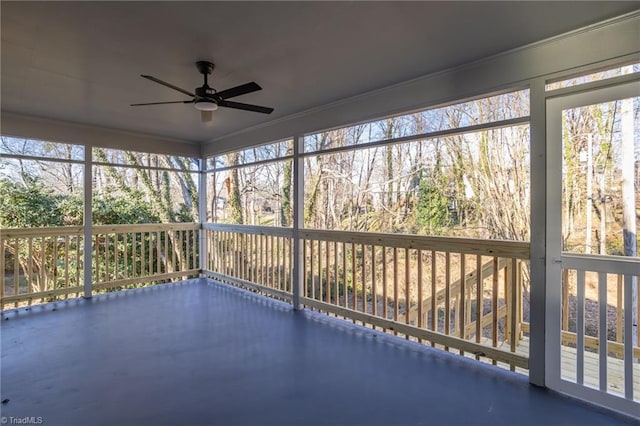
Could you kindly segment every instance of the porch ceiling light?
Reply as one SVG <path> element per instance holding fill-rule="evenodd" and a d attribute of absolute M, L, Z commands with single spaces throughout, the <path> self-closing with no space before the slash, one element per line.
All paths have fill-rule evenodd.
<path fill-rule="evenodd" d="M 201 111 L 214 111 L 218 109 L 218 104 L 210 100 L 202 99 L 203 100 L 199 100 L 194 103 L 196 109 L 200 110 Z"/>

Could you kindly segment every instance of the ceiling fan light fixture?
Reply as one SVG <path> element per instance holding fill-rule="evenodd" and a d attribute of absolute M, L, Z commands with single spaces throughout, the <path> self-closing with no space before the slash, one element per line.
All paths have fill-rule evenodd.
<path fill-rule="evenodd" d="M 212 101 L 206 100 L 199 100 L 201 101 L 196 101 L 194 104 L 195 108 L 201 111 L 214 111 L 218 109 L 218 104 Z"/>

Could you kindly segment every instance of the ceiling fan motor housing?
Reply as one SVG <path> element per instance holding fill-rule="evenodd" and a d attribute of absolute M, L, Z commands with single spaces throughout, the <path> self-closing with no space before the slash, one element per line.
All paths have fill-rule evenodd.
<path fill-rule="evenodd" d="M 196 97 L 201 98 L 206 98 L 215 99 L 215 97 L 216 91 L 205 84 L 201 87 L 196 88 L 195 91 Z"/>
<path fill-rule="evenodd" d="M 218 101 L 212 96 L 216 93 L 214 89 L 211 89 L 207 84 L 195 89 L 196 98 L 194 104 L 195 108 L 202 111 L 215 111 L 218 107 Z"/>

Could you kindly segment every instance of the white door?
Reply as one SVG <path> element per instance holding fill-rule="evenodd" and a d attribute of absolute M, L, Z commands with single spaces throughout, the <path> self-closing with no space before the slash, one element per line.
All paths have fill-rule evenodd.
<path fill-rule="evenodd" d="M 551 388 L 640 418 L 640 372 L 637 323 L 637 281 L 640 274 L 640 258 L 625 256 L 624 229 L 628 229 L 630 208 L 638 215 L 640 168 L 640 82 L 633 81 L 547 99 L 547 238 L 546 383 Z M 633 206 L 629 200 L 629 167 L 633 167 L 632 178 L 635 182 Z M 633 238 L 637 239 L 635 228 Z"/>

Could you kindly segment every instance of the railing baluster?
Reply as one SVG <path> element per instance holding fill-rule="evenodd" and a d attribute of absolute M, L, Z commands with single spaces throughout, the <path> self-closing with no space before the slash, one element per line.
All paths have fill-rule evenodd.
<path fill-rule="evenodd" d="M 405 282 L 404 290 L 405 296 L 405 324 L 410 324 L 410 318 L 409 314 L 411 305 L 411 295 L 410 282 L 411 284 L 410 275 L 410 252 L 409 248 L 405 248 L 404 252 L 405 262 L 404 268 L 405 270 L 404 278 Z M 407 340 L 409 339 L 409 335 L 404 335 Z"/>
<path fill-rule="evenodd" d="M 476 337 L 475 339 L 476 343 L 481 343 L 482 335 L 482 318 L 484 315 L 484 291 L 483 286 L 484 282 L 482 274 L 482 256 L 477 254 L 476 259 L 476 320 L 475 318 L 476 326 Z M 481 358 L 476 354 L 476 361 Z"/>
<path fill-rule="evenodd" d="M 260 263 L 260 267 L 259 271 L 260 275 L 259 283 L 262 285 L 266 285 L 266 260 L 265 262 L 266 256 L 266 237 L 262 233 L 259 237 L 259 243 Z"/>
<path fill-rule="evenodd" d="M 302 292 L 305 297 L 309 297 L 308 286 L 308 273 L 309 267 L 307 262 L 308 244 L 308 240 L 302 240 L 301 244 L 303 253 L 303 262 L 302 266 L 303 282 L 303 287 Z M 297 285 L 297 283 L 293 283 L 293 285 Z"/>
<path fill-rule="evenodd" d="M 270 242 L 269 244 L 270 266 L 270 274 L 271 280 L 270 287 L 275 288 L 275 273 L 274 252 L 274 239 L 276 239 L 272 236 L 268 236 Z"/>
<path fill-rule="evenodd" d="M 581 270 L 577 270 L 577 303 L 576 326 L 576 332 L 577 340 L 576 344 L 577 358 L 577 368 L 576 373 L 577 383 L 581 385 L 584 383 L 584 337 L 585 329 L 584 325 L 585 313 L 585 271 Z"/>
<path fill-rule="evenodd" d="M 417 326 L 420 328 L 424 328 L 423 307 L 424 296 L 423 293 L 423 261 L 422 250 L 418 248 L 417 253 L 417 275 L 418 273 L 417 281 L 418 279 L 417 288 L 417 317 Z M 418 338 L 419 343 L 422 343 L 422 339 Z"/>
<path fill-rule="evenodd" d="M 326 280 L 325 284 L 326 292 L 326 302 L 331 304 L 332 300 L 331 294 L 330 265 L 330 245 L 328 239 L 325 243 L 325 253 L 326 257 L 325 261 L 326 273 L 325 272 Z"/>
<path fill-rule="evenodd" d="M 317 274 L 318 284 L 318 300 L 323 301 L 324 292 L 323 277 L 323 267 L 322 262 L 323 260 L 322 241 L 318 239 L 317 244 L 317 264 L 318 270 Z"/>
<path fill-rule="evenodd" d="M 234 264 L 233 269 L 233 277 L 242 279 L 242 268 L 241 255 L 239 250 L 240 244 L 240 234 L 234 231 L 232 235 L 233 255 L 233 259 Z"/>
<path fill-rule="evenodd" d="M 225 275 L 229 276 L 233 276 L 235 273 L 235 255 L 234 234 L 230 231 L 225 233 L 225 251 L 226 267 L 226 271 Z"/>
<path fill-rule="evenodd" d="M 40 266 L 40 270 L 41 284 L 40 291 L 46 291 L 46 238 L 42 236 L 41 241 L 41 247 Z M 17 247 L 17 240 L 16 242 L 16 249 Z M 17 249 L 16 252 L 17 254 Z"/>
<path fill-rule="evenodd" d="M 138 244 L 137 237 L 138 233 L 133 231 L 132 236 L 132 274 L 133 278 L 138 276 L 137 263 L 138 257 L 137 252 L 137 248 Z M 175 260 L 174 263 L 175 265 Z"/>
<path fill-rule="evenodd" d="M 437 270 L 436 251 L 432 249 L 431 254 L 431 311 L 432 315 L 431 324 L 431 331 L 438 331 L 438 313 L 436 301 L 437 289 Z M 431 342 L 432 347 L 435 347 L 435 342 Z"/>
<path fill-rule="evenodd" d="M 492 286 L 492 346 L 497 348 L 498 340 L 498 315 L 499 311 L 498 304 L 498 270 L 499 262 L 498 258 L 494 256 L 493 259 Z M 497 364 L 496 359 L 492 360 L 493 365 Z"/>
<path fill-rule="evenodd" d="M 466 259 L 464 253 L 460 253 L 460 284 L 459 297 L 458 295 L 460 301 L 459 306 L 459 312 L 458 316 L 459 322 L 459 335 L 461 339 L 466 339 L 465 333 L 466 327 L 465 319 L 466 305 L 465 306 L 466 300 Z M 464 355 L 464 351 L 460 349 L 460 355 Z"/>
<path fill-rule="evenodd" d="M 510 317 L 511 319 L 509 323 L 510 345 L 510 351 L 515 353 L 516 351 L 519 338 L 518 327 L 519 320 L 518 315 L 519 297 L 519 293 L 518 289 L 520 286 L 518 270 L 518 263 L 517 259 L 511 259 L 511 265 L 510 294 Z M 515 371 L 515 366 L 511 363 L 511 370 Z"/>
<path fill-rule="evenodd" d="M 342 242 L 341 246 L 342 250 L 342 272 L 343 278 L 342 276 L 343 286 L 343 303 L 344 307 L 348 307 L 348 297 L 347 274 L 347 252 L 346 243 Z"/>
<path fill-rule="evenodd" d="M 245 235 L 243 252 L 245 267 L 245 279 L 251 282 L 255 282 L 253 278 L 254 263 L 253 250 L 253 234 L 247 234 Z"/>
<path fill-rule="evenodd" d="M 257 272 L 258 274 L 258 283 L 265 286 L 265 239 L 264 235 L 260 234 L 257 237 L 258 253 L 259 263 L 259 267 Z"/>
<path fill-rule="evenodd" d="M 316 299 L 315 278 L 315 269 L 314 265 L 315 261 L 314 250 L 314 240 L 310 240 L 310 277 L 311 297 L 312 299 Z"/>
<path fill-rule="evenodd" d="M 28 240 L 28 280 L 27 278 L 28 290 L 29 292 L 33 291 L 34 285 L 34 281 L 37 281 L 34 279 L 33 262 L 33 237 L 29 237 Z M 3 269 L 3 275 L 4 273 L 4 267 Z M 3 259 L 4 262 L 4 256 Z"/>
<path fill-rule="evenodd" d="M 245 268 L 246 264 L 244 250 L 245 250 L 244 243 L 244 234 L 238 232 L 234 232 L 234 249 L 236 261 L 236 272 L 234 276 L 235 277 L 246 281 Z"/>
<path fill-rule="evenodd" d="M 113 279 L 116 280 L 119 278 L 118 271 L 119 273 L 119 263 L 118 265 L 119 260 L 118 249 L 119 233 L 115 232 L 117 233 L 114 233 L 114 251 L 113 249 L 114 255 L 114 274 Z"/>
<path fill-rule="evenodd" d="M 450 252 L 446 252 L 445 255 L 445 303 L 444 334 L 449 335 L 450 333 L 451 312 L 450 305 L 450 298 L 451 296 L 450 292 L 451 276 L 451 265 Z M 448 351 L 449 347 L 445 345 L 445 350 Z"/>
<path fill-rule="evenodd" d="M 169 230 L 165 230 L 163 233 L 164 239 L 164 270 L 166 273 L 170 273 L 174 271 L 170 268 L 169 255 Z M 125 271 L 127 268 L 125 264 L 125 266 Z M 206 237 L 206 231 L 205 233 L 205 239 Z"/>
<path fill-rule="evenodd" d="M 149 252 L 149 276 L 153 275 L 154 274 L 153 269 L 155 262 L 154 263 L 155 257 L 153 251 L 154 245 L 155 247 L 154 240 L 155 232 L 151 231 L 149 231 L 149 241 L 147 247 L 147 248 Z"/>
<path fill-rule="evenodd" d="M 146 261 L 146 245 L 145 241 L 146 237 L 146 233 L 141 231 L 140 236 L 140 244 L 141 248 L 140 261 L 140 267 L 139 276 L 145 276 L 147 268 L 145 267 L 148 265 L 145 265 Z M 179 245 L 176 249 L 177 251 L 178 249 Z"/>
<path fill-rule="evenodd" d="M 199 267 L 196 257 L 196 253 L 198 252 L 198 234 L 199 236 L 198 230 L 191 229 L 189 232 L 190 232 L 192 240 L 192 245 L 193 249 L 190 253 L 191 268 L 189 269 L 198 269 Z"/>
<path fill-rule="evenodd" d="M 13 268 L 14 290 L 14 295 L 19 295 L 19 238 L 14 238 L 14 263 Z M 27 292 L 30 292 L 30 289 L 27 289 Z M 4 270 L 3 273 L 4 275 Z"/>
<path fill-rule="evenodd" d="M 361 259 L 361 278 L 362 288 L 361 292 L 362 298 L 362 312 L 367 312 L 367 306 L 366 283 L 366 247 L 363 243 L 360 246 L 362 254 Z"/>
<path fill-rule="evenodd" d="M 276 255 L 277 271 L 277 275 L 278 289 L 285 290 L 284 279 L 283 275 L 284 269 L 284 258 L 285 260 L 284 253 L 285 255 L 284 246 L 284 237 L 277 237 L 277 250 Z"/>
<path fill-rule="evenodd" d="M 70 241 L 71 235 L 65 235 L 64 238 L 64 288 L 69 288 L 70 286 L 69 263 L 70 265 L 69 258 L 69 253 Z M 68 299 L 69 293 L 65 293 L 65 299 Z"/>
<path fill-rule="evenodd" d="M 293 248 L 293 238 L 287 238 L 287 254 L 288 252 L 287 261 L 287 267 L 285 268 L 287 279 L 287 288 L 288 292 L 293 293 L 293 285 L 294 287 L 293 278 L 294 259 Z M 298 259 L 297 257 L 295 262 L 297 265 Z"/>
<path fill-rule="evenodd" d="M 399 279 L 398 256 L 398 248 L 393 246 L 393 295 L 394 301 L 393 320 L 398 322 L 399 308 L 398 304 L 399 294 Z M 394 334 L 397 335 L 397 331 L 394 331 Z"/>
<path fill-rule="evenodd" d="M 357 311 L 357 298 L 356 265 L 356 247 L 355 243 L 351 243 L 351 248 L 352 260 L 351 264 L 352 286 L 352 309 Z M 353 322 L 355 323 L 355 319 Z"/>
<path fill-rule="evenodd" d="M 129 233 L 125 233 L 124 235 L 123 233 L 123 244 L 124 242 L 123 251 L 123 278 L 127 279 L 130 277 L 129 272 Z"/>
<path fill-rule="evenodd" d="M 598 295 L 599 317 L 599 328 L 598 332 L 599 340 L 599 389 L 605 393 L 607 390 L 607 359 L 608 355 L 607 340 L 607 278 L 606 273 L 600 272 L 598 274 Z"/>
<path fill-rule="evenodd" d="M 219 272 L 217 265 L 218 257 L 217 244 L 216 246 L 217 231 L 207 230 L 206 233 L 207 237 L 207 241 L 209 245 L 208 250 L 209 256 L 207 260 L 208 269 L 214 272 Z M 174 270 L 172 263 L 172 270 Z"/>
<path fill-rule="evenodd" d="M 388 285 L 387 278 L 387 246 L 382 246 L 382 275 L 383 297 L 383 316 L 385 319 L 389 319 L 388 312 L 388 296 L 387 283 Z"/>
<path fill-rule="evenodd" d="M 220 246 L 221 242 L 220 231 L 216 231 L 212 233 L 213 235 L 213 241 L 215 257 L 213 261 L 214 270 L 219 273 L 221 272 L 222 268 L 222 263 L 221 265 L 222 257 L 221 248 Z M 175 258 L 175 250 L 172 250 L 174 254 L 172 256 Z M 173 263 L 175 271 L 175 261 L 174 259 Z"/>
<path fill-rule="evenodd" d="M 633 329 L 632 325 L 633 321 L 633 277 L 630 275 L 625 275 L 624 278 L 624 389 L 625 398 L 629 400 L 634 400 L 634 367 L 633 344 Z M 639 279 L 636 275 L 635 280 Z"/>
<path fill-rule="evenodd" d="M 110 235 L 107 231 L 107 233 L 105 233 L 105 252 L 104 250 L 105 256 L 105 281 L 110 281 L 111 279 L 109 263 L 110 265 Z"/>
<path fill-rule="evenodd" d="M 255 248 L 255 234 L 250 234 L 248 237 L 248 250 L 247 254 L 248 260 L 248 273 L 249 281 L 256 283 L 255 272 L 256 269 L 255 264 L 256 260 L 254 252 Z"/>
<path fill-rule="evenodd" d="M 568 331 L 569 313 L 569 273 L 568 269 L 563 269 L 561 274 L 562 296 L 562 306 L 561 310 L 562 314 L 562 326 L 561 330 Z"/>
<path fill-rule="evenodd" d="M 378 294 L 376 276 L 376 246 L 372 245 L 370 246 L 371 254 L 371 272 L 372 294 L 372 315 L 377 316 L 378 314 L 377 304 L 378 302 Z M 373 324 L 373 329 L 377 328 Z"/>
<path fill-rule="evenodd" d="M 228 232 L 220 232 L 220 249 L 219 247 L 220 252 L 221 272 L 224 275 L 228 275 Z"/>
<path fill-rule="evenodd" d="M 162 257 L 161 246 L 162 248 L 161 241 L 161 231 L 157 231 L 156 234 L 156 271 L 157 275 L 162 273 L 162 263 L 161 261 Z M 186 253 L 190 253 L 189 249 Z M 116 261 L 116 266 L 117 264 L 117 259 Z M 191 231 L 187 231 L 185 232 L 189 232 Z M 187 268 L 190 269 L 192 268 Z"/>
<path fill-rule="evenodd" d="M 82 243 L 82 252 L 87 249 L 83 236 L 77 234 L 75 240 L 76 242 L 76 277 L 75 286 L 80 286 L 80 274 L 81 268 L 81 263 L 83 258 L 83 254 L 80 249 Z M 80 293 L 76 292 L 76 297 L 78 297 Z"/>
<path fill-rule="evenodd" d="M 51 273 L 52 277 L 51 281 L 52 285 L 51 287 L 53 291 L 57 288 L 58 282 L 58 240 L 57 236 L 51 236 L 52 248 L 52 258 Z"/>
<path fill-rule="evenodd" d="M 616 297 L 616 342 L 620 343 L 624 341 L 622 340 L 623 334 L 623 278 L 622 274 L 616 274 L 616 282 L 617 286 Z"/>
<path fill-rule="evenodd" d="M 334 260 L 333 258 L 334 266 L 334 290 L 335 304 L 339 306 L 339 279 L 338 260 L 339 256 L 338 255 L 338 248 L 339 246 L 337 242 L 333 242 L 333 246 Z"/>

